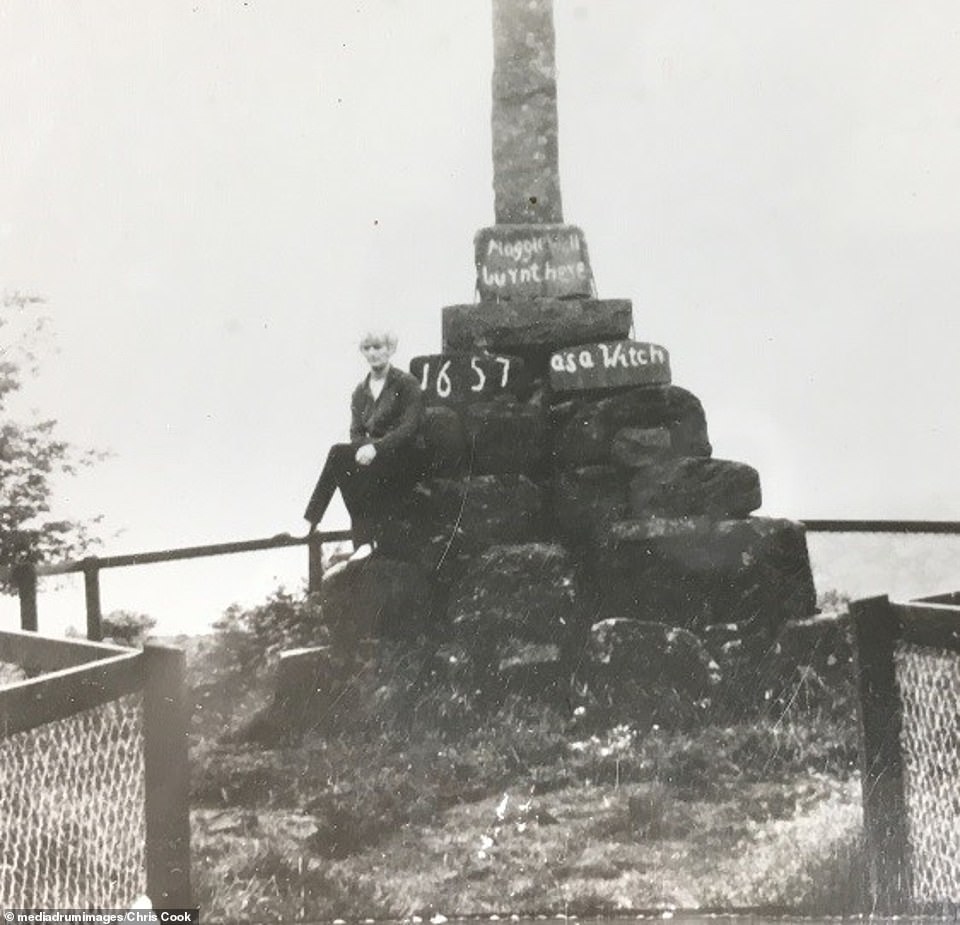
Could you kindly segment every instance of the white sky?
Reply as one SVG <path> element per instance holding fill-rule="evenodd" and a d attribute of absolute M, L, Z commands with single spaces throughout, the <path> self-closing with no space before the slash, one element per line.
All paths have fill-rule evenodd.
<path fill-rule="evenodd" d="M 353 343 L 366 317 L 388 318 L 401 334 L 400 360 L 439 350 L 441 306 L 473 299 L 472 235 L 493 221 L 489 121 L 492 52 L 489 0 L 358 0 L 217 2 L 165 0 L 1 0 L 0 10 L 0 287 L 44 293 L 58 344 L 27 397 L 74 442 L 113 451 L 113 458 L 64 487 L 71 513 L 105 515 L 103 554 L 294 533 L 326 446 L 346 431 L 348 391 L 364 370 Z M 716 455 L 748 462 L 760 470 L 767 513 L 796 517 L 960 518 L 956 471 L 960 273 L 960 3 L 895 0 L 556 0 L 564 217 L 585 230 L 600 296 L 633 298 L 636 335 L 670 349 L 675 381 L 702 398 Z M 105 574 L 103 607 L 149 611 L 167 631 L 203 626 L 233 600 L 259 600 L 280 580 L 295 587 L 304 575 L 305 551 Z M 82 588 L 41 596 L 41 624 L 82 622 Z M 0 620 L 15 620 L 15 606 L 3 601 Z"/>

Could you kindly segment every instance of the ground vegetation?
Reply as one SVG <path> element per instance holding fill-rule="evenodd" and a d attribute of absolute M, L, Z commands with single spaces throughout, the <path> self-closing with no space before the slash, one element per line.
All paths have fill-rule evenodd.
<path fill-rule="evenodd" d="M 787 672 L 737 717 L 730 702 L 692 726 L 596 718 L 573 703 L 563 709 L 514 693 L 491 700 L 461 683 L 443 664 L 444 650 L 383 643 L 356 660 L 332 707 L 297 744 L 279 744 L 257 735 L 258 720 L 270 706 L 278 653 L 288 647 L 325 641 L 317 601 L 305 595 L 279 592 L 257 608 L 229 610 L 213 636 L 187 641 L 192 698 L 194 876 L 204 913 L 213 920 L 306 921 L 341 919 L 528 914 L 611 915 L 640 910 L 760 908 L 819 915 L 858 911 L 861 891 L 860 821 L 855 706 L 849 673 L 823 652 Z M 777 652 L 771 649 L 764 678 L 775 676 Z"/>

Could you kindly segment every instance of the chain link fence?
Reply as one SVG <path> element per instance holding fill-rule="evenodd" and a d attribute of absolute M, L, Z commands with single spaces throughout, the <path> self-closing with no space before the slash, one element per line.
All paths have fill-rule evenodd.
<path fill-rule="evenodd" d="M 873 910 L 881 914 L 918 913 L 955 916 L 960 910 L 960 594 L 952 593 L 905 603 L 893 603 L 885 595 L 852 603 L 860 710 L 861 767 L 867 873 Z"/>
<path fill-rule="evenodd" d="M 901 642 L 896 647 L 894 657 L 902 714 L 901 740 L 906 827 L 914 899 L 920 903 L 960 902 L 960 652 Z"/>
<path fill-rule="evenodd" d="M 122 649 L 115 646 L 45 637 L 32 633 L 0 631 L 0 760 L 0 908 L 128 908 L 146 895 L 160 909 L 190 907 L 189 773 L 183 651 L 148 642 L 143 650 Z"/>
<path fill-rule="evenodd" d="M 0 907 L 124 908 L 146 891 L 142 694 L 132 694 L 103 705 L 0 740 Z"/>

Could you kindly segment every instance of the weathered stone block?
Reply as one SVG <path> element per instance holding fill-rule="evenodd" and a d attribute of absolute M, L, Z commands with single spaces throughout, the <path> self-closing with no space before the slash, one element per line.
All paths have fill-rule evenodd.
<path fill-rule="evenodd" d="M 338 649 L 355 647 L 361 639 L 376 637 L 414 639 L 425 630 L 431 610 L 432 590 L 424 572 L 415 565 L 379 556 L 352 562 L 345 562 L 331 568 L 324 577 L 319 592 L 323 623 L 328 627 L 332 645 Z"/>
<path fill-rule="evenodd" d="M 535 538 L 540 528 L 542 501 L 541 490 L 527 476 L 516 474 L 462 476 L 456 479 L 440 478 L 426 480 L 417 486 L 406 516 L 436 555 L 443 557 L 450 550 L 466 552 L 495 544 L 524 542 Z"/>
<path fill-rule="evenodd" d="M 658 623 L 627 619 L 607 619 L 595 623 L 591 628 L 580 675 L 596 705 L 612 714 L 609 718 L 640 722 L 680 725 L 698 718 L 708 706 L 710 697 L 720 680 L 720 669 L 695 634 L 679 627 Z"/>
<path fill-rule="evenodd" d="M 847 709 L 854 692 L 855 680 L 852 628 L 848 613 L 817 614 L 819 615 L 788 621 L 772 639 L 770 634 L 753 634 L 735 625 L 718 625 L 703 633 L 704 641 L 721 666 L 724 682 L 716 700 L 718 722 L 740 721 L 754 711 L 786 710 L 793 704 L 801 709 L 828 712 Z"/>
<path fill-rule="evenodd" d="M 569 665 L 562 661 L 558 645 L 551 643 L 527 643 L 508 636 L 492 645 L 485 643 L 478 648 L 481 641 L 475 634 L 463 633 L 465 640 L 452 639 L 438 646 L 434 676 L 452 687 L 480 696 L 480 701 L 488 708 L 510 695 L 550 702 L 561 708 L 567 708 L 570 702 L 571 671 Z"/>
<path fill-rule="evenodd" d="M 534 403 L 524 404 L 506 401 L 470 405 L 464 409 L 463 418 L 469 449 L 470 468 L 476 474 L 504 473 L 531 473 L 543 463 L 548 447 L 546 420 L 542 407 Z"/>
<path fill-rule="evenodd" d="M 610 462 L 614 438 L 621 429 L 632 426 L 647 428 L 665 427 L 669 432 L 674 454 L 688 456 L 710 456 L 712 451 L 707 435 L 706 421 L 701 403 L 692 393 L 675 386 L 634 389 L 599 400 L 576 402 L 564 412 L 565 421 L 560 427 L 556 436 L 555 457 L 563 468 Z"/>
<path fill-rule="evenodd" d="M 530 543 L 526 544 L 494 546 L 483 552 L 451 592 L 448 612 L 455 636 L 473 651 L 487 650 L 496 654 L 511 639 L 527 642 L 563 645 L 576 628 L 579 617 L 579 594 L 576 567 L 564 548 L 556 544 Z"/>
<path fill-rule="evenodd" d="M 646 468 L 673 455 L 671 435 L 668 427 L 647 428 L 633 426 L 620 429 L 614 436 L 611 447 L 611 457 L 613 462 L 628 468 Z"/>
<path fill-rule="evenodd" d="M 494 301 L 515 299 L 591 297 L 593 290 L 593 279 L 583 232 L 578 227 L 567 225 L 499 225 L 479 230 L 474 239 L 478 290 L 481 300 Z"/>
<path fill-rule="evenodd" d="M 426 407 L 420 431 L 424 449 L 424 469 L 428 476 L 446 476 L 457 475 L 464 470 L 468 458 L 467 437 L 460 416 L 449 407 Z"/>
<path fill-rule="evenodd" d="M 758 472 L 750 466 L 737 462 L 699 457 L 683 457 L 660 465 L 650 466 L 637 470 L 630 481 L 630 511 L 635 518 L 653 514 L 676 515 L 693 515 L 704 514 L 716 517 L 744 517 L 761 506 L 762 500 Z"/>
<path fill-rule="evenodd" d="M 634 386 L 668 385 L 671 381 L 669 356 L 665 348 L 650 343 L 624 340 L 593 344 L 586 344 L 553 353 L 550 360 L 550 385 L 555 392 L 586 391 L 617 389 Z"/>
<path fill-rule="evenodd" d="M 602 522 L 621 520 L 626 514 L 628 504 L 626 480 L 620 471 L 612 466 L 589 466 L 559 472 L 555 482 L 554 515 L 561 533 L 569 542 L 578 545 L 588 542 Z"/>
<path fill-rule="evenodd" d="M 448 353 L 414 357 L 410 363 L 410 372 L 421 384 L 425 402 L 428 406 L 438 404 L 456 406 L 478 401 L 488 401 L 504 395 L 526 395 L 530 390 L 530 377 L 521 357 L 479 353 Z"/>
<path fill-rule="evenodd" d="M 787 520 L 756 517 L 715 521 L 705 516 L 674 518 L 650 517 L 621 521 L 600 532 L 601 543 L 593 552 L 595 587 L 604 617 L 629 617 L 695 628 L 716 623 L 742 623 L 773 631 L 789 620 L 807 617 L 815 611 L 815 594 L 802 525 Z"/>
<path fill-rule="evenodd" d="M 296 745 L 302 740 L 304 732 L 320 725 L 333 725 L 340 719 L 337 698 L 338 691 L 342 689 L 344 679 L 353 667 L 355 653 L 334 652 L 330 645 L 287 650 L 281 653 L 277 666 L 275 691 L 273 701 L 242 727 L 226 737 L 226 741 L 255 742 L 269 748 Z"/>
<path fill-rule="evenodd" d="M 443 309 L 443 351 L 450 352 L 484 349 L 509 353 L 519 352 L 523 356 L 532 349 L 548 352 L 564 346 L 593 341 L 622 339 L 628 335 L 632 322 L 632 306 L 630 300 L 562 299 L 539 299 L 448 306 Z"/>
<path fill-rule="evenodd" d="M 281 653 L 277 667 L 276 686 L 271 717 L 275 725 L 283 729 L 286 734 L 296 738 L 316 717 L 317 706 L 329 699 L 329 692 L 339 674 L 340 662 L 333 654 L 328 646 L 293 649 Z"/>

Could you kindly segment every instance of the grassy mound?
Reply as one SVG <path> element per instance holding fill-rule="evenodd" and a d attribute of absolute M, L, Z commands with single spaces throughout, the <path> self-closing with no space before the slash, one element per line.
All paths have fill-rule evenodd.
<path fill-rule="evenodd" d="M 194 874 L 200 905 L 212 920 L 290 921 L 476 914 L 613 914 L 644 909 L 764 907 L 813 914 L 856 912 L 859 898 L 859 785 L 857 779 L 855 713 L 848 685 L 825 685 L 805 671 L 795 672 L 758 712 L 680 730 L 642 724 L 605 727 L 593 717 L 510 694 L 491 704 L 441 672 L 423 672 L 422 654 L 402 646 L 382 647 L 342 685 L 350 705 L 339 722 L 308 734 L 298 747 L 265 748 L 235 735 L 270 701 L 276 655 L 285 645 L 322 642 L 310 602 L 281 594 L 253 612 L 234 612 L 216 637 L 192 645 L 190 674 L 196 705 L 193 728 Z"/>

